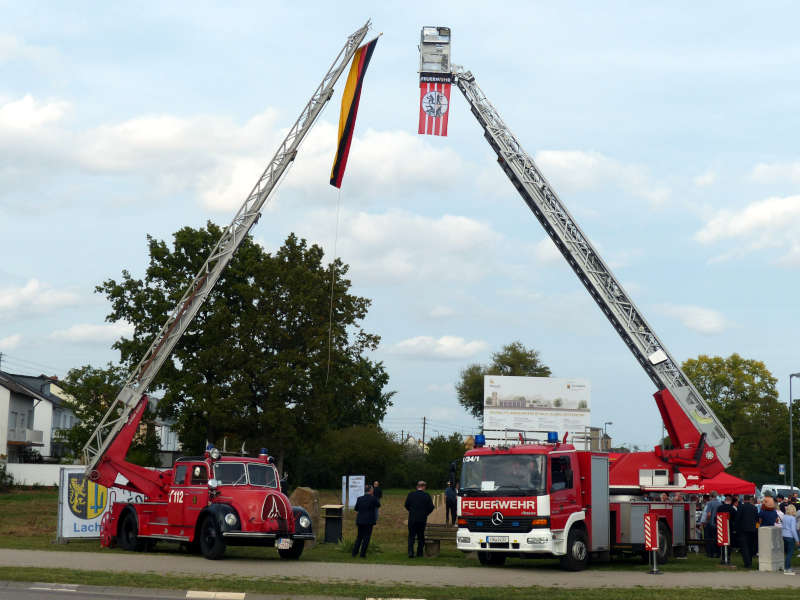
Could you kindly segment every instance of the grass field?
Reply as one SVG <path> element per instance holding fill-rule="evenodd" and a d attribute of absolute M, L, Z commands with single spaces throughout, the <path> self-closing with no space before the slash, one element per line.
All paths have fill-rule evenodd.
<path fill-rule="evenodd" d="M 558 571 L 558 561 L 554 559 L 534 560 L 510 559 L 504 568 L 508 573 L 509 586 L 501 588 L 436 587 L 347 583 L 322 583 L 304 579 L 284 577 L 274 578 L 208 577 L 78 571 L 54 568 L 18 568 L 0 567 L 0 581 L 45 582 L 105 586 L 124 586 L 137 588 L 192 589 L 269 594 L 320 595 L 365 598 L 369 597 L 483 600 L 500 598 L 511 600 L 545 597 L 549 600 L 583 600 L 596 598 L 665 600 L 676 598 L 683 600 L 749 600 L 755 595 L 768 594 L 771 600 L 798 597 L 798 590 L 711 589 L 707 588 L 655 589 L 629 588 L 577 589 L 534 587 L 513 587 L 514 572 Z M 55 489 L 15 490 L 7 494 L 0 494 L 0 547 L 24 549 L 125 553 L 117 549 L 101 549 L 98 540 L 73 541 L 65 545 L 55 543 L 58 498 Z M 460 553 L 451 546 L 443 546 L 441 556 L 412 561 L 406 557 L 407 530 L 403 505 L 407 490 L 387 490 L 366 563 L 465 567 L 478 565 L 477 561 Z M 340 544 L 318 544 L 304 552 L 300 561 L 365 562 L 351 557 L 349 552 L 355 532 L 354 514 L 351 510 L 345 517 L 345 541 Z M 684 560 L 672 560 L 661 568 L 665 572 L 691 572 L 718 571 L 717 561 L 694 553 Z M 592 569 L 608 571 L 648 571 L 638 558 L 616 559 L 608 564 L 592 565 Z M 230 557 L 248 557 L 274 561 L 280 560 L 273 549 L 228 547 L 226 555 Z M 321 491 L 320 505 L 338 503 L 338 491 Z M 155 548 L 157 553 L 174 554 L 179 552 L 178 545 L 164 543 Z M 741 557 L 734 553 L 733 563 L 741 567 Z"/>

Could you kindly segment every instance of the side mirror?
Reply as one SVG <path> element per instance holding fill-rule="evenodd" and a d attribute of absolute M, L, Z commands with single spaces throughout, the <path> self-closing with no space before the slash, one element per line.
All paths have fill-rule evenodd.
<path fill-rule="evenodd" d="M 286 494 L 286 488 L 287 484 L 288 476 L 284 475 L 280 480 L 280 489 L 281 493 Z"/>

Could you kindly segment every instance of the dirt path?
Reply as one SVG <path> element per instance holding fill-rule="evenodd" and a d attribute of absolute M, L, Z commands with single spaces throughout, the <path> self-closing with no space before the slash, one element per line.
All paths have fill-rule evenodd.
<path fill-rule="evenodd" d="M 632 587 L 636 586 L 653 587 L 771 588 L 800 587 L 800 576 L 788 576 L 778 573 L 721 570 L 713 572 L 649 574 L 637 572 L 589 570 L 577 573 L 567 573 L 557 570 L 510 568 L 411 566 L 380 564 L 336 563 L 250 559 L 227 559 L 211 561 L 195 556 L 173 556 L 150 554 L 91 553 L 0 549 L 0 566 L 15 567 L 58 567 L 67 569 L 190 575 L 240 575 L 250 577 L 290 577 L 326 582 L 350 582 L 379 584 L 402 583 L 423 586 L 505 586 L 513 579 L 513 585 L 522 587 L 535 585 L 568 588 Z"/>

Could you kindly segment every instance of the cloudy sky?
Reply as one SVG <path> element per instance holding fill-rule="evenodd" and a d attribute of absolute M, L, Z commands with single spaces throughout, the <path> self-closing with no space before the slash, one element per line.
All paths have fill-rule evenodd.
<path fill-rule="evenodd" d="M 555 376 L 588 378 L 592 386 L 592 424 L 608 427 L 617 442 L 650 447 L 662 433 L 651 384 L 500 170 L 463 98 L 454 90 L 447 138 L 417 136 L 417 43 L 421 25 L 447 25 L 453 28 L 453 61 L 474 71 L 479 84 L 517 135 L 676 359 L 737 353 L 766 362 L 787 401 L 789 373 L 800 371 L 798 305 L 800 294 L 800 101 L 798 9 L 791 4 L 698 3 L 521 3 L 425 2 L 347 3 L 235 2 L 222 9 L 215 3 L 0 2 L 0 342 L 5 371 L 64 375 L 72 367 L 118 359 L 110 344 L 130 328 L 104 322 L 110 307 L 93 287 L 127 269 L 139 277 L 147 264 L 146 234 L 167 240 L 179 227 L 228 223 L 348 36 L 371 17 L 375 34 L 383 32 L 366 78 L 350 161 L 340 196 L 327 182 L 334 150 L 341 84 L 253 233 L 268 250 L 276 249 L 291 231 L 320 244 L 349 264 L 355 291 L 375 301 L 365 326 L 383 338 L 375 358 L 385 361 L 396 396 L 384 426 L 418 433 L 425 415 L 431 432 L 472 431 L 476 423 L 458 406 L 453 387 L 461 369 L 516 339 L 538 350 Z"/>

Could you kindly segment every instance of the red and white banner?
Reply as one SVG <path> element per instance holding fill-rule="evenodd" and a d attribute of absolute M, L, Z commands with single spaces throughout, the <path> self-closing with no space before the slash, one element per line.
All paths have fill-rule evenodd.
<path fill-rule="evenodd" d="M 442 82 L 432 82 L 420 81 L 420 109 L 418 134 L 424 134 L 446 136 L 448 123 L 451 84 Z"/>
<path fill-rule="evenodd" d="M 644 518 L 644 530 L 645 550 L 649 551 L 658 550 L 659 548 L 658 523 L 658 515 L 655 513 L 645 513 Z"/>
<path fill-rule="evenodd" d="M 718 512 L 716 516 L 716 522 L 717 544 L 719 546 L 730 546 L 730 538 L 729 521 L 730 513 L 724 512 L 722 513 Z"/>

